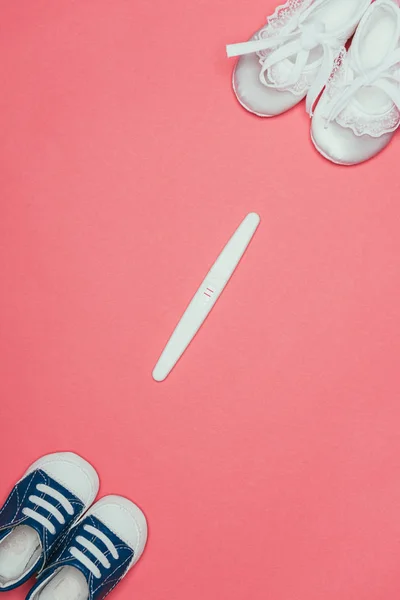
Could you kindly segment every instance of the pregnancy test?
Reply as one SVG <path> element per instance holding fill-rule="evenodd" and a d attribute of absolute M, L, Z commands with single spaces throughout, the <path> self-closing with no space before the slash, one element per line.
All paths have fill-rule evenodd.
<path fill-rule="evenodd" d="M 236 268 L 248 246 L 260 222 L 260 216 L 254 212 L 247 215 L 229 241 L 206 276 L 172 334 L 159 359 L 153 371 L 153 378 L 159 382 L 165 380 L 192 340 L 209 314 L 228 282 Z"/>

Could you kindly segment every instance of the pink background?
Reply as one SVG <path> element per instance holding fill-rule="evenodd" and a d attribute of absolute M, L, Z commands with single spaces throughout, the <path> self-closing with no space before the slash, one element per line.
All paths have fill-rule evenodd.
<path fill-rule="evenodd" d="M 398 597 L 400 590 L 400 332 L 399 137 L 378 159 L 357 168 L 337 168 L 316 154 L 309 139 L 309 122 L 302 105 L 276 120 L 254 119 L 236 104 L 230 85 L 232 63 L 224 57 L 224 43 L 245 39 L 274 7 L 273 0 L 173 0 L 57 0 L 1 1 L 0 51 L 1 317 L 0 367 L 1 395 L 1 502 L 28 465 L 41 454 L 61 449 L 75 450 L 93 462 L 101 475 L 101 493 L 121 493 L 137 501 L 148 515 L 151 535 L 143 561 L 115 592 L 113 598 L 171 599 L 378 600 Z M 254 209 L 263 219 L 248 253 L 206 324 L 170 378 L 163 385 L 152 382 L 151 371 L 164 343 L 207 269 L 242 218 Z M 11 600 L 25 597 L 28 585 L 8 595 Z"/>

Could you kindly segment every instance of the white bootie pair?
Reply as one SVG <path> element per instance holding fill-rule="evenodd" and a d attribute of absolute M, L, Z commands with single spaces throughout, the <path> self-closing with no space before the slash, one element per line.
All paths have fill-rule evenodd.
<path fill-rule="evenodd" d="M 264 117 L 276 116 L 288 110 L 306 97 L 306 111 L 312 116 L 311 137 L 318 151 L 329 160 L 342 165 L 352 165 L 368 160 L 388 145 L 400 123 L 400 8 L 397 0 L 377 0 L 371 4 L 371 0 L 290 0 L 267 19 L 267 24 L 253 35 L 250 41 L 227 46 L 228 56 L 240 56 L 233 75 L 233 88 L 240 104 L 254 114 Z M 346 51 L 345 44 L 354 35 L 350 48 Z"/>

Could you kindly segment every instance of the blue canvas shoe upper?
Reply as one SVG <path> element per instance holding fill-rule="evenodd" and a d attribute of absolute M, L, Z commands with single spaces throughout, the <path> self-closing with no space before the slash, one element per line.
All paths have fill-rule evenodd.
<path fill-rule="evenodd" d="M 52 554 L 64 539 L 70 527 L 88 506 L 85 496 L 81 499 L 47 472 L 46 465 L 51 463 L 48 459 L 43 461 L 43 468 L 35 468 L 22 478 L 14 487 L 0 512 L 0 591 L 7 591 L 20 585 L 30 578 L 32 574 L 41 570 Z M 69 454 L 52 455 L 50 472 L 60 472 L 60 479 L 63 479 L 63 472 L 70 476 L 73 469 L 81 468 L 76 463 L 88 464 L 82 458 Z M 64 477 L 65 481 L 71 477 Z"/>
<path fill-rule="evenodd" d="M 143 513 L 134 505 L 124 498 L 123 501 L 130 504 L 133 508 L 130 514 L 120 507 L 122 520 L 118 515 L 118 522 L 113 523 L 114 513 L 108 520 L 110 503 L 108 499 L 113 498 L 115 508 L 117 496 L 105 498 L 93 506 L 70 531 L 64 540 L 62 546 L 52 558 L 51 562 L 40 575 L 37 582 L 28 595 L 27 600 L 54 598 L 56 589 L 62 599 L 103 600 L 121 580 L 130 568 L 139 558 L 143 551 L 147 536 L 147 527 Z M 125 529 L 123 519 L 129 520 Z M 61 596 L 60 589 L 66 590 Z M 97 505 L 103 510 L 97 511 Z M 116 533 L 123 535 L 124 540 Z"/>

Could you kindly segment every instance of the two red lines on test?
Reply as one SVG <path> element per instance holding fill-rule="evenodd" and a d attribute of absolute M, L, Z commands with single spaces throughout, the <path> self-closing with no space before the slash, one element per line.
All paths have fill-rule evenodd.
<path fill-rule="evenodd" d="M 214 290 L 212 290 L 212 289 L 208 287 L 204 293 L 204 295 L 209 296 L 207 297 L 211 298 L 214 292 Z"/>

